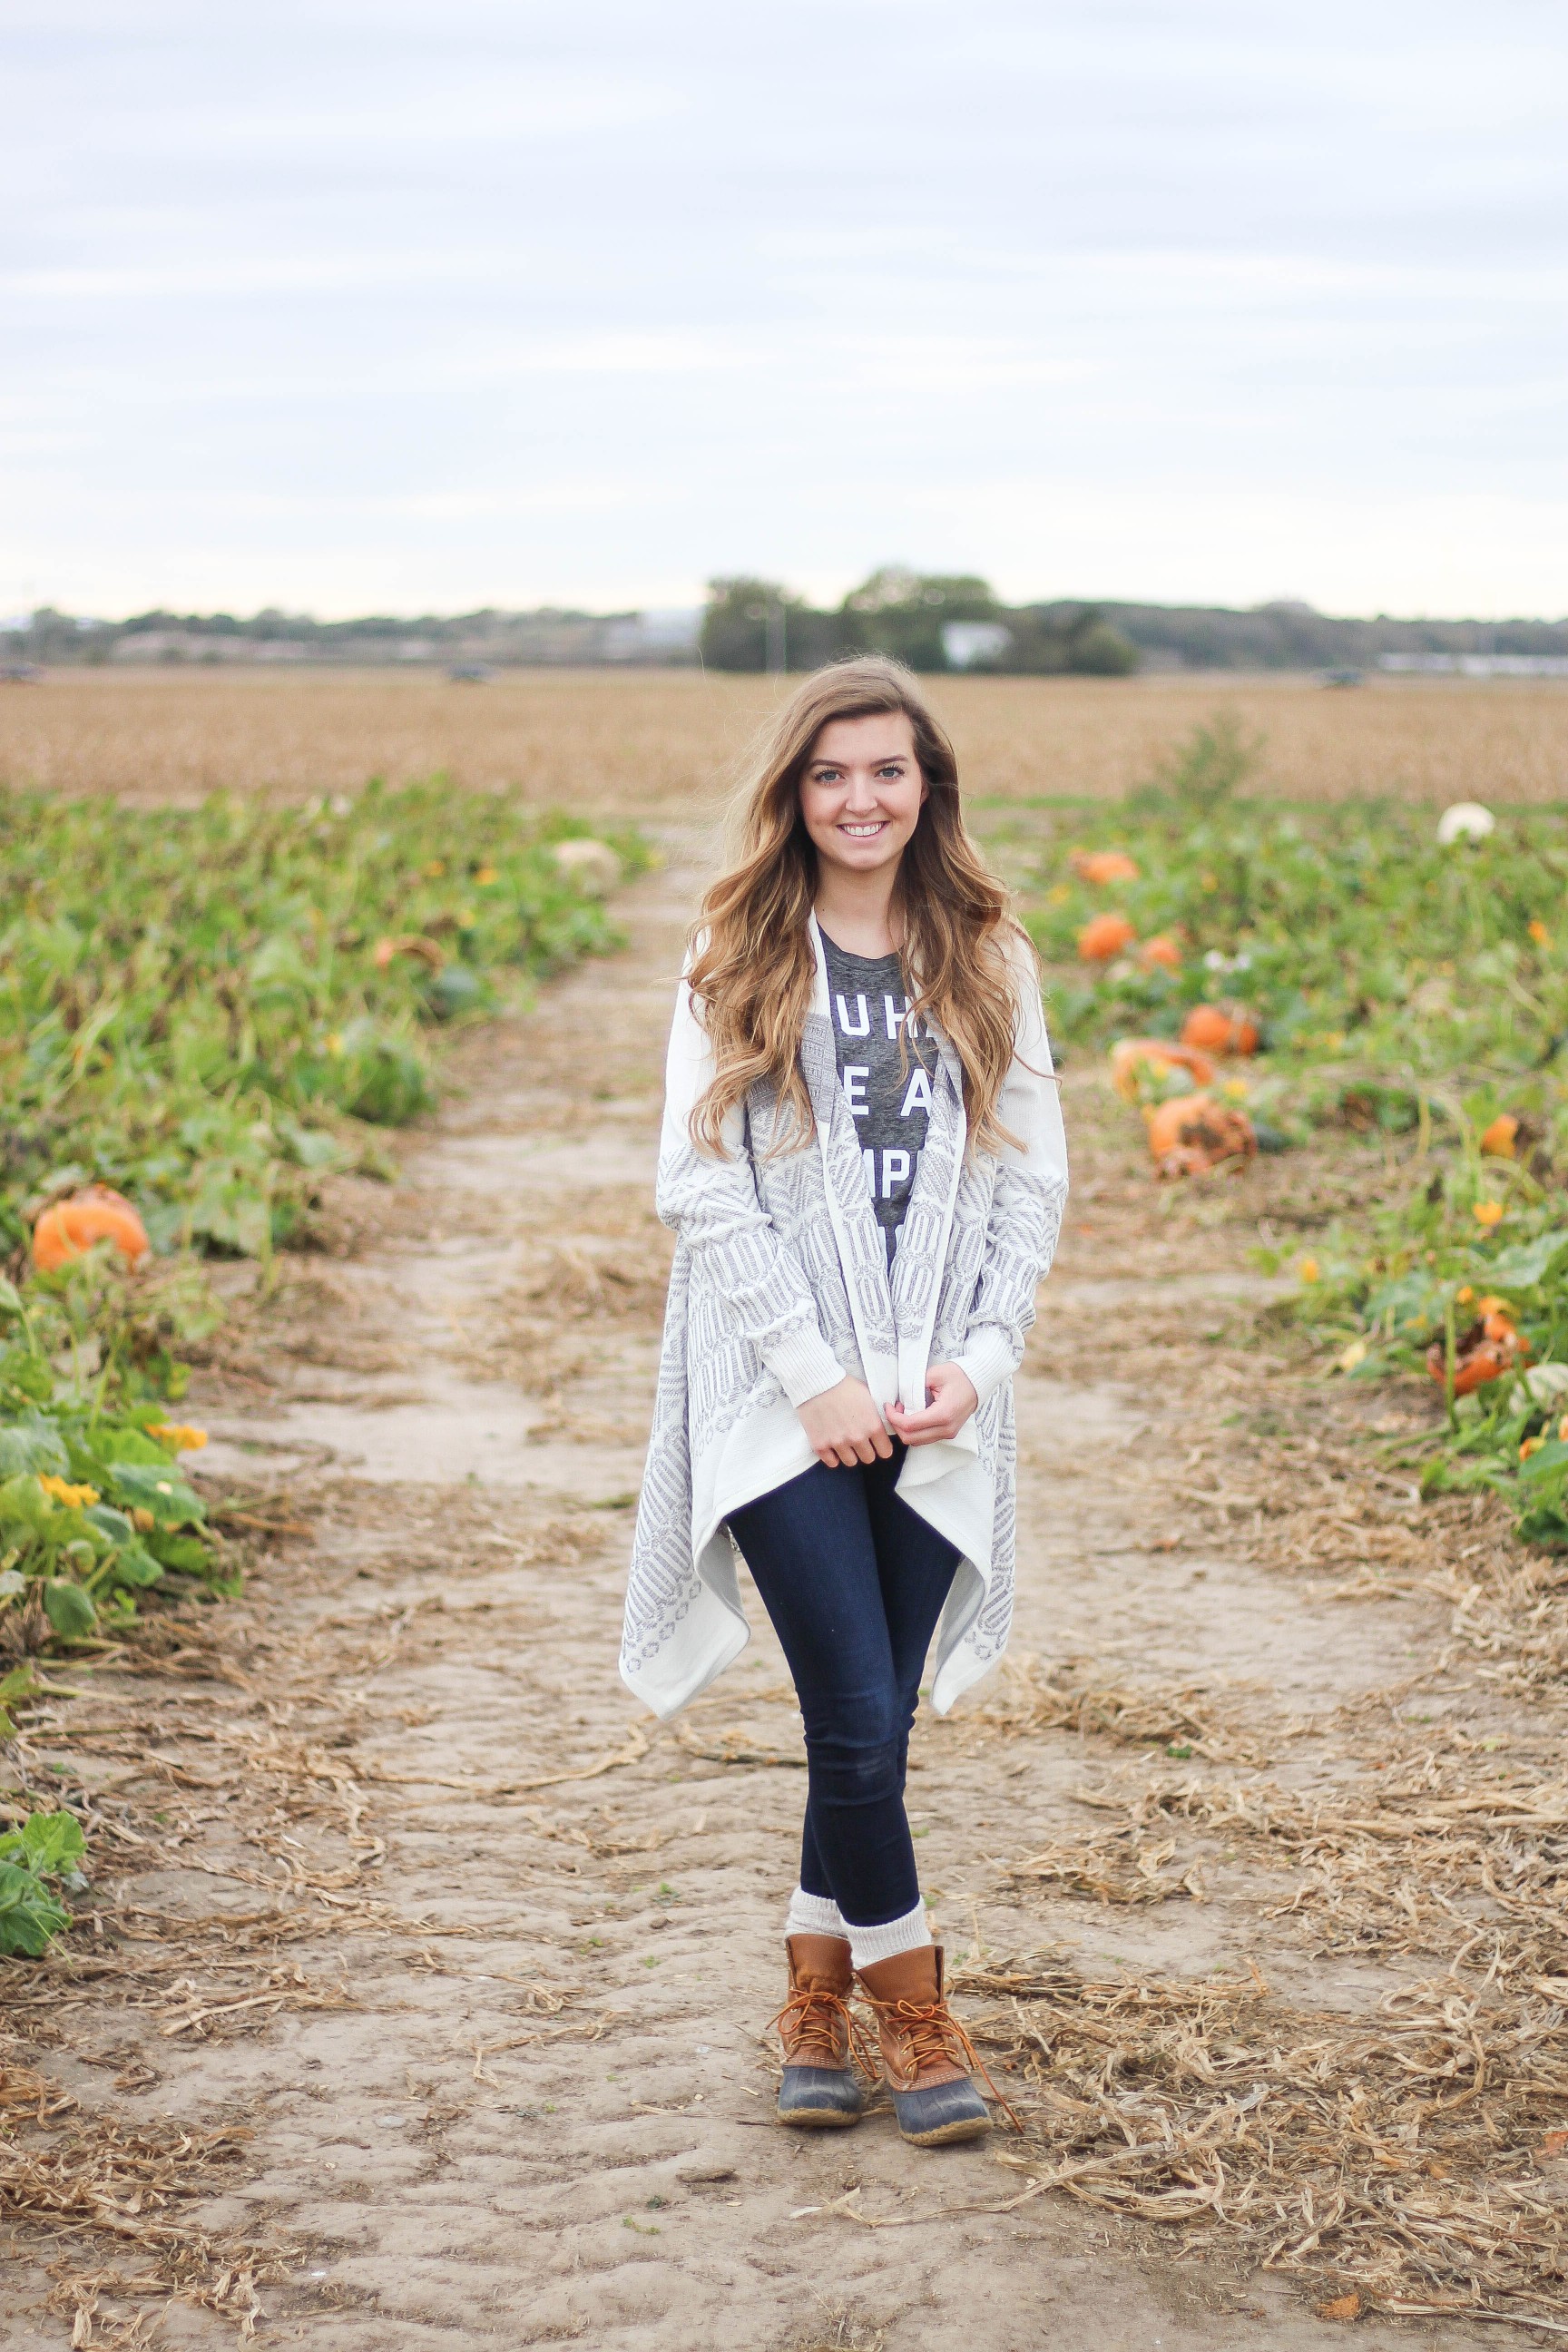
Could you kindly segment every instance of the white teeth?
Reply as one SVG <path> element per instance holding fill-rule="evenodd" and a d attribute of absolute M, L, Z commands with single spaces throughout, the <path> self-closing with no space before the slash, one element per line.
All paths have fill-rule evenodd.
<path fill-rule="evenodd" d="M 885 821 L 879 821 L 875 823 L 864 824 L 841 824 L 838 829 L 855 837 L 866 837 L 879 832 L 883 828 Z"/>

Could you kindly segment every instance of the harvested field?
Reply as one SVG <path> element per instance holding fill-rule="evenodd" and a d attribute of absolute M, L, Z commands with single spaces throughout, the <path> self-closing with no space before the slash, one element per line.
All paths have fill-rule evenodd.
<path fill-rule="evenodd" d="M 487 790 L 514 785 L 537 803 L 626 814 L 694 813 L 718 795 L 745 730 L 770 708 L 779 688 L 770 680 L 677 672 L 508 673 L 481 687 L 389 671 L 279 675 L 56 671 L 40 686 L 0 688 L 0 781 L 71 793 L 115 793 L 133 800 L 190 799 L 217 788 L 300 796 L 355 790 L 372 773 L 399 782 L 445 772 L 458 784 Z M 1568 798 L 1568 683 L 1377 679 L 1358 691 L 1331 691 L 1299 678 L 1193 677 L 1116 680 L 934 679 L 931 697 L 954 732 L 969 791 L 980 794 L 1116 796 L 1141 783 L 1196 722 L 1225 708 L 1268 741 L 1258 790 L 1309 800 L 1383 794 L 1439 803 L 1463 797 L 1539 802 Z"/>
<path fill-rule="evenodd" d="M 153 2341 L 207 2347 L 244 2334 L 341 2352 L 581 2341 L 610 2352 L 947 2350 L 1117 2352 L 1329 2352 L 1352 2320 L 1376 2352 L 1463 2352 L 1561 2336 L 1568 2155 L 1562 1561 L 1520 1549 L 1494 1496 L 1420 1496 L 1365 1441 L 1414 1424 L 1426 1404 L 1315 1376 L 1246 1255 L 1264 1220 L 1310 1220 L 1346 1181 L 1342 1138 L 1201 1186 L 1156 1191 L 1133 1123 L 1086 1057 L 1067 1077 L 1076 1196 L 1019 1386 L 1022 1581 L 1013 1658 L 947 1721 L 917 1727 L 910 1795 L 926 1888 L 958 1969 L 961 2007 L 1025 2132 L 931 2157 L 902 2146 L 885 2110 L 826 2146 L 772 2129 L 770 2014 L 803 1777 L 791 1693 L 758 1610 L 754 1646 L 677 1727 L 656 1727 L 614 1681 L 620 1582 L 657 1345 L 658 1244 L 647 1213 L 670 977 L 711 835 L 666 827 L 670 865 L 619 900 L 632 948 L 549 987 L 533 1014 L 471 1033 L 456 1050 L 468 1088 L 427 1131 L 398 1191 L 336 1179 L 340 1252 L 226 1276 L 233 1313 L 183 1408 L 212 1428 L 201 1481 L 251 1570 L 240 1601 L 157 1615 L 126 1646 L 51 1667 L 15 1757 L 13 1799 L 65 1794 L 88 1824 L 95 1883 L 78 1929 L 39 1963 L 0 1962 L 8 2020 L 0 2192 L 15 2254 L 3 2352 Z"/>

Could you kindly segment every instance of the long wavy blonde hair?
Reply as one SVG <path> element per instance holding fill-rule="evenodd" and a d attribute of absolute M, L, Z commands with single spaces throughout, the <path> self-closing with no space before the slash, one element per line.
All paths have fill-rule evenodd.
<path fill-rule="evenodd" d="M 693 932 L 689 982 L 713 1048 L 716 1073 L 691 1116 L 694 1142 L 717 1155 L 726 1116 L 759 1080 L 769 1084 L 786 1116 L 779 1125 L 795 1142 L 810 1140 L 816 1123 L 797 1055 L 817 976 L 808 922 L 819 882 L 817 854 L 802 817 L 799 786 L 823 729 L 837 720 L 898 712 L 908 718 L 927 795 L 897 873 L 890 912 L 915 1014 L 933 1017 L 962 1061 L 970 1141 L 983 1150 L 1012 1139 L 997 1118 L 998 1099 L 1015 1052 L 1018 986 L 1008 948 L 1026 936 L 1009 914 L 1005 888 L 985 868 L 963 825 L 954 751 L 908 670 L 889 658 L 866 657 L 834 665 L 805 677 L 775 716 L 737 797 L 741 848 L 735 863 L 708 891 Z"/>

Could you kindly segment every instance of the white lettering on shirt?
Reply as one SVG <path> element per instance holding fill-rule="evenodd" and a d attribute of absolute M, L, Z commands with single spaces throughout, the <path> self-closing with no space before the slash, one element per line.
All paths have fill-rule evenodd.
<path fill-rule="evenodd" d="M 910 1155 L 904 1150 L 889 1149 L 883 1152 L 883 1175 L 881 1192 L 882 1199 L 888 1200 L 893 1197 L 896 1187 L 908 1180 L 910 1167 Z"/>
<path fill-rule="evenodd" d="M 867 1147 L 861 1153 L 863 1170 L 869 1193 L 875 1199 L 877 1188 L 876 1165 L 876 1153 L 872 1148 Z"/>
<path fill-rule="evenodd" d="M 911 1074 L 910 1083 L 902 1104 L 900 1116 L 907 1118 L 916 1109 L 929 1114 L 933 1107 L 929 1078 L 923 1067 L 917 1064 Z"/>
<path fill-rule="evenodd" d="M 857 995 L 858 1022 L 851 1022 L 845 996 L 841 992 L 837 998 L 840 1032 L 847 1036 L 867 1036 L 869 1031 L 869 1013 L 866 996 L 862 992 Z"/>
<path fill-rule="evenodd" d="M 863 1090 L 869 1075 L 869 1066 L 847 1065 L 842 1071 L 843 1090 L 853 1117 L 858 1119 L 870 1116 L 870 1106 L 863 1098 Z"/>

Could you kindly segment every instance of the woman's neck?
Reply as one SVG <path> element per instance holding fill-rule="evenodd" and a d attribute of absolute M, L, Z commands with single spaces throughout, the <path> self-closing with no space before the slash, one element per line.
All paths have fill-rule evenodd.
<path fill-rule="evenodd" d="M 897 862 L 889 870 L 858 874 L 820 864 L 814 908 L 818 923 L 837 946 L 849 953 L 875 959 L 900 950 L 902 935 L 893 928 L 893 894 L 899 868 Z"/>

